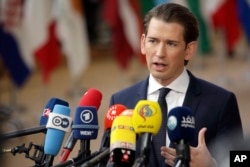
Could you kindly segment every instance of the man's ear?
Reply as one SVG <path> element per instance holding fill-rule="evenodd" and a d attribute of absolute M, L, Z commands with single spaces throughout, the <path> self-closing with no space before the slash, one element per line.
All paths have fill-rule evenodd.
<path fill-rule="evenodd" d="M 194 55 L 196 51 L 197 47 L 197 41 L 191 41 L 193 42 L 189 42 L 187 45 L 187 46 L 185 54 L 185 60 L 190 60 Z"/>
<path fill-rule="evenodd" d="M 144 56 L 145 54 L 145 45 L 146 35 L 143 33 L 141 36 L 141 52 Z"/>

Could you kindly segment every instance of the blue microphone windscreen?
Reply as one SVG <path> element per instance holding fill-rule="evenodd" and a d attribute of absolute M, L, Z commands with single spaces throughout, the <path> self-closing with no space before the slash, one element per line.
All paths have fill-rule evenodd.
<path fill-rule="evenodd" d="M 189 142 L 194 138 L 195 132 L 195 121 L 192 110 L 190 108 L 186 107 L 176 107 L 169 111 L 168 117 L 167 120 L 167 130 L 169 138 L 171 142 L 179 142 L 182 138 L 185 142 Z"/>
<path fill-rule="evenodd" d="M 53 112 L 49 114 L 49 118 L 48 122 L 46 126 L 47 128 L 47 132 L 45 138 L 44 150 L 45 154 L 50 155 L 57 155 L 61 147 L 64 137 L 66 131 L 69 131 L 70 126 L 72 121 L 70 117 L 70 108 L 66 106 L 60 105 L 58 105 L 58 104 L 54 106 Z"/>
<path fill-rule="evenodd" d="M 86 106 L 81 106 L 76 108 L 75 116 L 72 127 L 73 133 L 74 138 L 76 139 L 85 140 L 96 139 L 98 134 L 98 128 L 99 130 L 98 122 L 97 111 L 96 107 Z"/>
<path fill-rule="evenodd" d="M 40 121 L 40 126 L 45 125 L 47 124 L 49 113 L 51 113 L 53 110 L 55 105 L 58 104 L 65 106 L 69 106 L 68 102 L 65 101 L 57 98 L 51 98 L 46 105 L 41 116 Z"/>

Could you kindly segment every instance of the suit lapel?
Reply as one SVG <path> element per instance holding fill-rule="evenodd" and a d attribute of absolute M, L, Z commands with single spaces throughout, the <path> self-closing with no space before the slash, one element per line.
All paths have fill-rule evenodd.
<path fill-rule="evenodd" d="M 190 81 L 186 95 L 184 101 L 183 106 L 187 106 L 191 108 L 194 112 L 194 116 L 197 110 L 197 108 L 200 102 L 200 98 L 199 97 L 201 93 L 201 89 L 198 79 L 194 76 L 192 74 L 189 70 L 188 73 L 190 77 Z"/>
<path fill-rule="evenodd" d="M 144 99 L 142 100 L 146 100 L 147 99 L 147 95 L 148 83 L 149 77 L 146 78 L 146 79 L 141 82 L 141 84 L 139 84 L 139 87 L 137 93 L 137 98 L 136 96 L 137 100 L 136 98 L 137 101 Z"/>

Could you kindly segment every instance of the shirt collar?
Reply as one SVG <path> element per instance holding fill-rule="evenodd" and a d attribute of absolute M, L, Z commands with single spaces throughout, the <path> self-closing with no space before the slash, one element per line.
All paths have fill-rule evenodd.
<path fill-rule="evenodd" d="M 165 87 L 169 88 L 174 91 L 182 93 L 186 93 L 189 83 L 189 76 L 185 67 L 184 69 L 180 76 L 178 77 L 172 82 L 167 86 Z M 155 93 L 157 91 L 161 88 L 164 87 L 156 81 L 154 77 L 150 74 L 149 78 L 149 82 L 148 93 L 149 94 Z"/>

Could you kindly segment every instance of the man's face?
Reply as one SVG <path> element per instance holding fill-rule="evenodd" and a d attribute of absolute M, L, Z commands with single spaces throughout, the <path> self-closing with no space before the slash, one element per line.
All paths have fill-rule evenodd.
<path fill-rule="evenodd" d="M 157 81 L 163 85 L 167 85 L 179 76 L 182 72 L 184 68 L 184 60 L 190 60 L 196 47 L 196 42 L 191 42 L 186 45 L 183 36 L 184 28 L 180 24 L 176 23 L 167 23 L 161 20 L 154 18 L 152 18 L 149 24 L 148 29 L 147 35 L 143 34 L 141 38 L 141 52 L 146 55 L 147 65 L 150 72 Z"/>

